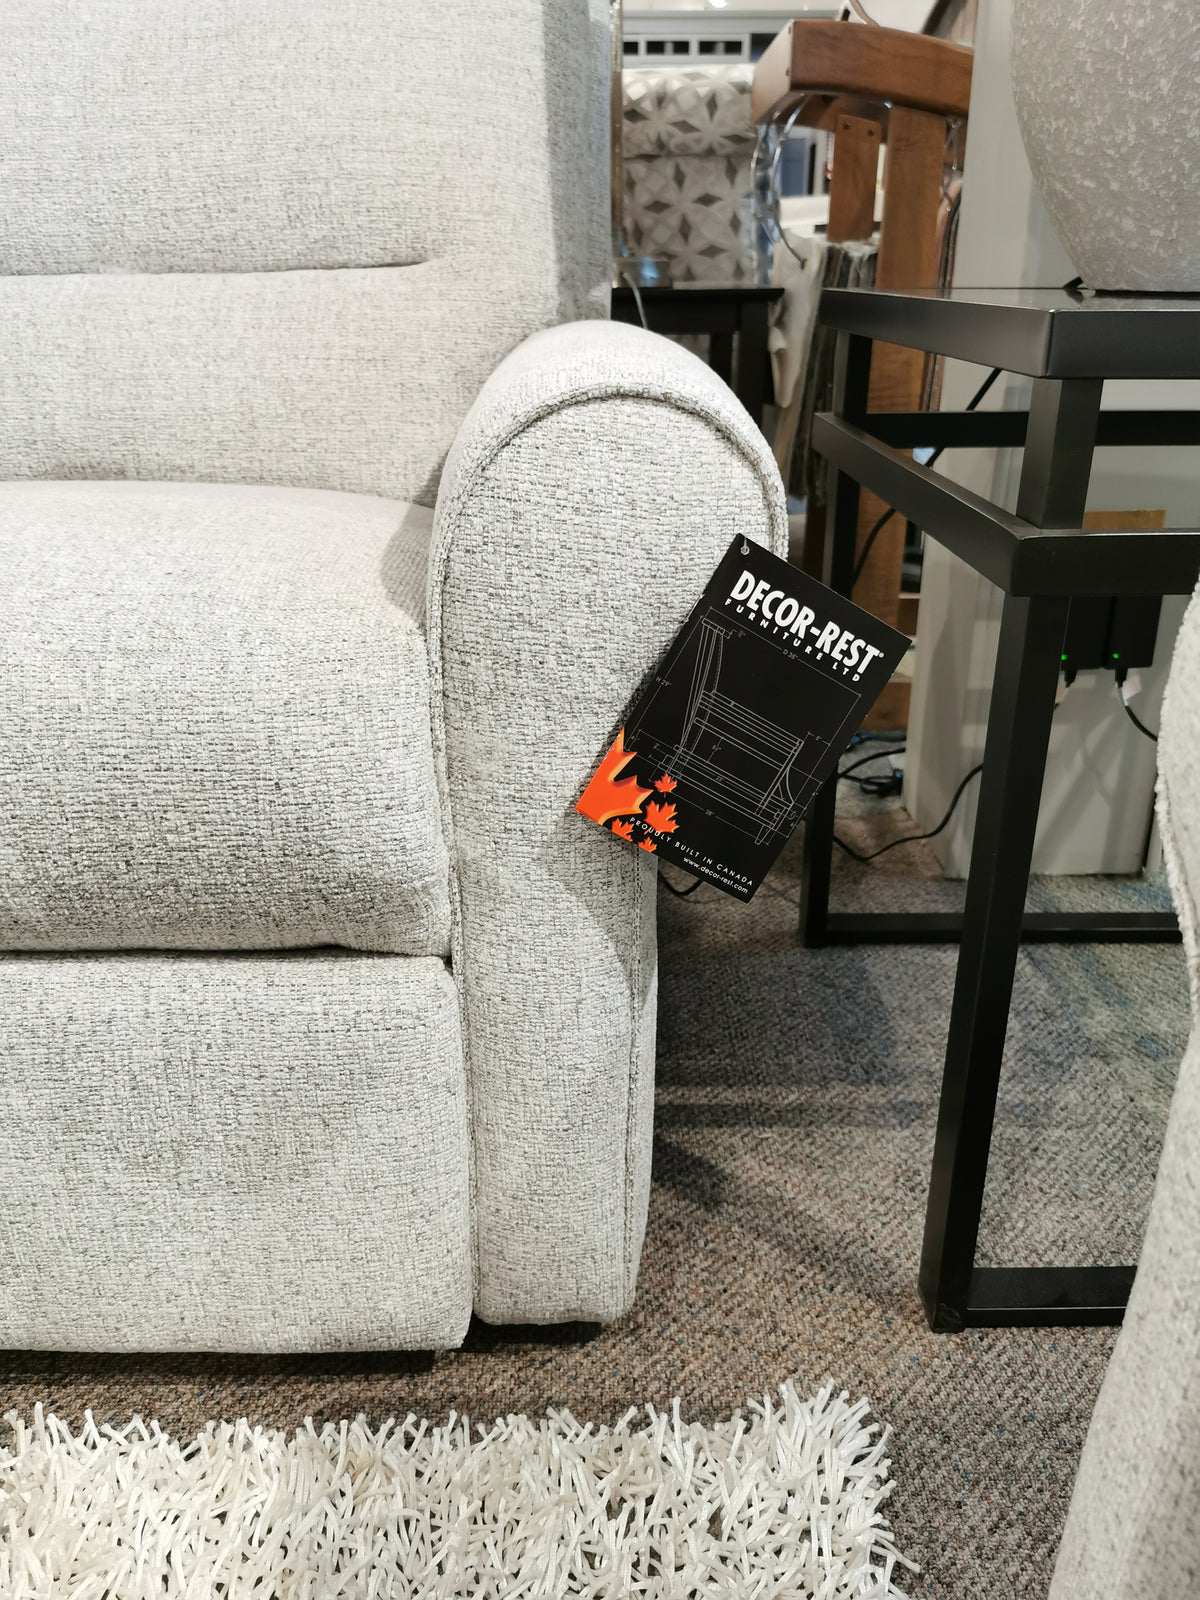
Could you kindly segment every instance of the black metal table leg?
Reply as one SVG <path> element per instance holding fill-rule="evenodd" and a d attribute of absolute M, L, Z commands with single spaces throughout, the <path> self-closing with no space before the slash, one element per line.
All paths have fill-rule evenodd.
<path fill-rule="evenodd" d="M 1052 716 L 1068 602 L 1060 598 L 1006 598 L 1004 604 L 936 1134 L 918 1289 L 932 1328 L 953 1332 L 965 1326 L 998 1084 Z"/>
<path fill-rule="evenodd" d="M 954 1332 L 968 1325 L 1037 1325 L 1120 1321 L 1132 1276 L 1131 1268 L 975 1268 L 974 1261 L 1003 1052 L 1069 602 L 1066 596 L 1027 597 L 1005 595 L 936 1133 L 918 1289 L 932 1329 Z M 1103 385 L 1099 380 L 1039 380 L 1034 384 L 1017 515 L 1039 527 L 1077 524 L 1083 516 Z"/>
<path fill-rule="evenodd" d="M 813 801 L 806 816 L 802 855 L 799 929 L 802 943 L 805 948 L 818 948 L 826 943 L 832 862 L 832 839 L 834 831 L 838 780 L 835 776 L 824 784 Z"/>
<path fill-rule="evenodd" d="M 736 393 L 757 427 L 761 428 L 763 411 L 770 388 L 770 354 L 768 345 L 769 305 L 763 300 L 746 300 L 740 306 L 737 347 Z"/>
<path fill-rule="evenodd" d="M 712 330 L 709 335 L 709 364 L 714 372 L 731 387 L 733 386 L 733 332 L 725 330 Z"/>
<path fill-rule="evenodd" d="M 836 775 L 824 785 L 805 817 L 800 904 L 800 934 L 806 948 L 823 945 L 827 926 L 837 788 Z M 837 592 L 848 595 L 851 589 L 858 523 L 859 489 L 857 481 L 843 472 L 833 473 L 825 543 L 823 581 Z M 838 341 L 834 383 L 834 405 L 839 414 L 857 422 L 866 414 L 871 358 L 871 340 L 841 334 Z"/>
<path fill-rule="evenodd" d="M 835 774 L 822 787 L 806 815 L 802 860 L 800 904 L 800 930 L 804 946 L 814 948 L 826 943 L 838 782 Z M 840 593 L 850 592 L 858 518 L 859 488 L 854 479 L 837 472 L 833 479 L 823 581 Z"/>

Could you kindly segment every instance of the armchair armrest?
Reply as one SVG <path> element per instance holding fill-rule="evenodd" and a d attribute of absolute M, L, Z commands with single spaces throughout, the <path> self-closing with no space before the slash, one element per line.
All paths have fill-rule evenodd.
<path fill-rule="evenodd" d="M 665 339 L 619 324 L 589 321 L 555 328 L 527 340 L 493 373 L 461 427 L 445 467 L 436 508 L 427 605 L 435 743 L 452 864 L 453 960 L 462 1003 L 471 1101 L 476 1311 L 491 1322 L 543 1322 L 615 1318 L 632 1300 L 649 1196 L 656 978 L 654 861 L 604 834 L 572 808 L 631 696 L 689 612 L 729 540 L 738 533 L 785 554 L 788 523 L 782 484 L 767 445 L 731 392 L 702 362 Z"/>

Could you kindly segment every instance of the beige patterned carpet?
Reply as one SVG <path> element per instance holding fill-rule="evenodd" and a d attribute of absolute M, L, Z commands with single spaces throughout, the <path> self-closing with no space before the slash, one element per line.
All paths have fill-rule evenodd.
<path fill-rule="evenodd" d="M 139 1412 L 180 1433 L 216 1416 L 290 1426 L 365 1413 L 372 1423 L 411 1409 L 441 1419 L 451 1407 L 482 1417 L 566 1403 L 579 1417 L 613 1421 L 631 1404 L 682 1396 L 686 1414 L 711 1420 L 789 1376 L 811 1393 L 829 1376 L 895 1428 L 892 1518 L 900 1548 L 922 1565 L 909 1592 L 955 1600 L 1045 1595 L 1084 1431 L 1115 1335 L 1102 1329 L 928 1333 L 913 1289 L 954 961 L 952 949 L 909 947 L 803 951 L 795 938 L 798 856 L 794 847 L 752 905 L 744 908 L 707 887 L 683 901 L 660 896 L 663 966 L 655 1184 L 638 1303 L 632 1316 L 588 1339 L 475 1330 L 465 1350 L 433 1358 L 0 1357 L 0 1409 L 42 1401 L 76 1423 L 87 1405 L 101 1422 Z M 1186 979 L 1178 947 L 1036 946 L 1020 958 L 980 1258 L 993 1263 L 1116 1261 L 1136 1257 L 1187 1016 Z M 905 847 L 871 867 L 839 866 L 839 903 L 897 907 L 957 897 L 919 847 Z M 1160 903 L 1155 884 L 1035 884 L 1036 897 Z M 861 845 L 898 829 L 899 814 L 876 803 L 844 827 Z"/>

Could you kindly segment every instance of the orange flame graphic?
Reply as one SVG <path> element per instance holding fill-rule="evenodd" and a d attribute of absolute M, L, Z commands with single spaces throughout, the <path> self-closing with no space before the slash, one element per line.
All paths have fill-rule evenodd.
<path fill-rule="evenodd" d="M 575 806 L 579 813 L 602 825 L 615 817 L 640 815 L 643 803 L 653 791 L 639 786 L 634 774 L 623 778 L 617 777 L 636 755 L 636 751 L 626 751 L 624 745 L 624 731 L 623 727 Z"/>

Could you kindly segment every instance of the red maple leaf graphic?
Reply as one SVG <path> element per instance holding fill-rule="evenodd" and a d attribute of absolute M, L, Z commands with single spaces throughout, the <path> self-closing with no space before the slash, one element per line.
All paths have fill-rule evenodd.
<path fill-rule="evenodd" d="M 654 788 L 664 794 L 671 792 L 676 786 L 676 781 L 668 774 L 664 774 L 654 782 Z"/>
<path fill-rule="evenodd" d="M 669 834 L 677 831 L 677 823 L 675 819 L 675 807 L 674 803 L 662 804 L 652 801 L 646 806 L 645 819 L 649 827 L 657 832 Z"/>
<path fill-rule="evenodd" d="M 633 841 L 633 824 L 631 820 L 613 820 L 610 831 L 615 835 L 627 841 Z"/>
<path fill-rule="evenodd" d="M 643 838 L 638 841 L 639 848 L 651 852 L 656 851 L 657 846 L 655 841 L 651 839 Z"/>
<path fill-rule="evenodd" d="M 617 777 L 637 753 L 624 748 L 624 728 L 622 728 L 577 803 L 576 808 L 581 814 L 602 825 L 616 817 L 640 814 L 642 805 L 653 790 L 640 787 L 635 776 Z"/>

